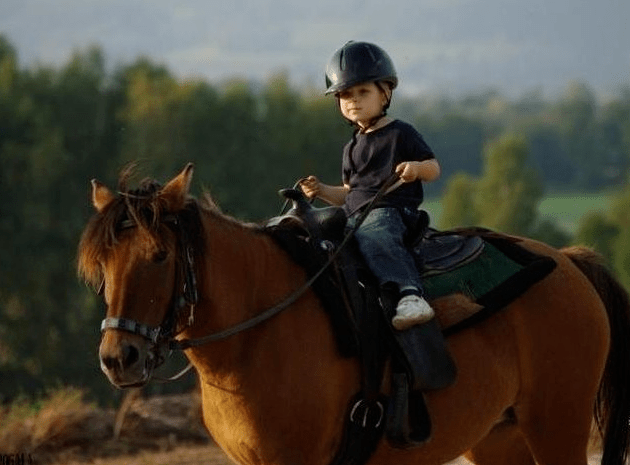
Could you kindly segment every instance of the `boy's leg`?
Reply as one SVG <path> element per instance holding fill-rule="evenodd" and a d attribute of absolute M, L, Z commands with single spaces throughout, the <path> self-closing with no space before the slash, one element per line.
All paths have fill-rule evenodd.
<path fill-rule="evenodd" d="M 370 269 L 382 285 L 389 283 L 396 283 L 400 292 L 400 300 L 397 306 L 397 310 L 392 322 L 395 328 L 401 330 L 430 320 L 434 315 L 433 311 L 422 296 L 422 288 L 417 268 L 414 259 L 404 244 L 403 239 L 406 229 L 401 213 L 396 208 L 378 208 L 371 211 L 357 231 L 356 236 L 359 247 Z"/>

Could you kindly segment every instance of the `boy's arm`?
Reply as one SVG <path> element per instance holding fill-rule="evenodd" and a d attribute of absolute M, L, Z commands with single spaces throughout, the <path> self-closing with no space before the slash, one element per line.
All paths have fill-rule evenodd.
<path fill-rule="evenodd" d="M 342 206 L 345 202 L 346 197 L 350 189 L 348 185 L 334 186 L 322 184 L 322 191 L 319 197 L 326 202 L 332 205 L 338 206 Z"/>
<path fill-rule="evenodd" d="M 441 171 L 439 163 L 435 158 L 422 161 L 412 161 L 400 163 L 396 168 L 396 172 L 402 181 L 406 183 L 418 180 L 425 182 L 432 182 L 439 178 Z"/>
<path fill-rule="evenodd" d="M 314 176 L 310 176 L 300 183 L 300 185 L 307 198 L 319 198 L 332 205 L 340 206 L 345 203 L 345 199 L 349 191 L 349 185 L 336 186 L 328 185 L 321 182 Z"/>

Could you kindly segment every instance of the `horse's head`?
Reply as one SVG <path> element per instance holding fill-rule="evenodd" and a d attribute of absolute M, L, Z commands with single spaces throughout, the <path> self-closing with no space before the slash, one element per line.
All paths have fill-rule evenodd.
<path fill-rule="evenodd" d="M 100 288 L 107 305 L 107 316 L 103 323 L 99 355 L 102 369 L 112 383 L 119 388 L 145 384 L 149 380 L 156 365 L 161 362 L 164 346 L 177 332 L 184 309 L 192 309 L 196 301 L 191 237 L 197 233 L 193 230 L 198 224 L 194 200 L 189 199 L 188 192 L 193 169 L 189 164 L 180 174 L 163 186 L 155 182 L 144 182 L 139 189 L 114 193 L 100 183 L 93 181 L 92 202 L 97 211 L 84 231 L 79 250 L 79 272 L 87 281 Z"/>

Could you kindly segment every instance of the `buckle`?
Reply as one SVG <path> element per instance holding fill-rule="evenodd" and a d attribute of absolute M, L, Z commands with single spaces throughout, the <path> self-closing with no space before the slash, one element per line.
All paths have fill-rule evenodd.
<path fill-rule="evenodd" d="M 360 424 L 364 428 L 368 427 L 368 422 L 373 421 L 372 428 L 377 429 L 381 424 L 384 417 L 384 406 L 379 400 L 370 402 L 360 398 L 353 406 L 350 413 L 350 421 L 356 424 Z M 357 422 L 357 417 L 361 421 Z"/>

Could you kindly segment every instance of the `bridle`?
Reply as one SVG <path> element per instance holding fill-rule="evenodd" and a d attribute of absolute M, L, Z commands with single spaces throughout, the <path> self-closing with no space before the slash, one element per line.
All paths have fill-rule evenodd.
<path fill-rule="evenodd" d="M 327 260 L 309 280 L 278 304 L 245 321 L 223 330 L 198 338 L 177 340 L 175 338 L 180 332 L 194 324 L 195 307 L 198 302 L 198 293 L 194 259 L 194 251 L 184 224 L 177 215 L 167 215 L 163 221 L 171 226 L 177 238 L 181 265 L 178 280 L 183 276 L 182 284 L 171 300 L 169 312 L 160 326 L 151 326 L 129 318 L 108 317 L 101 321 L 101 332 L 112 329 L 125 331 L 142 337 L 150 342 L 154 361 L 152 368 L 156 368 L 164 362 L 169 354 L 176 350 L 181 351 L 225 339 L 252 328 L 270 319 L 289 307 L 307 292 L 315 282 L 338 257 L 377 202 L 385 195 L 398 187 L 401 182 L 395 174 L 384 184 L 358 217 L 352 230 L 347 233 L 343 240 L 329 256 Z M 177 326 L 181 311 L 187 306 L 189 310 L 187 326 L 178 331 Z M 170 381 L 178 379 L 191 369 L 190 362 L 185 369 L 175 375 L 161 381 Z M 119 229 L 127 229 L 137 227 L 135 220 L 124 220 Z M 99 295 L 104 287 L 104 279 L 99 289 Z"/>
<path fill-rule="evenodd" d="M 141 337 L 149 341 L 151 345 L 150 351 L 154 361 L 152 369 L 164 363 L 169 352 L 173 350 L 172 343 L 175 336 L 184 329 L 193 325 L 198 297 L 197 281 L 195 272 L 194 251 L 185 227 L 180 218 L 175 215 L 169 215 L 164 218 L 163 222 L 171 227 L 177 238 L 178 244 L 177 249 L 180 256 L 177 260 L 180 264 L 175 280 L 181 284 L 176 285 L 176 290 L 171 300 L 169 310 L 161 324 L 157 327 L 148 325 L 129 318 L 109 317 L 102 320 L 101 325 L 101 332 L 111 329 L 121 330 Z M 137 223 L 133 220 L 125 220 L 119 225 L 119 230 L 129 229 L 137 227 Z M 188 315 L 185 328 L 178 329 L 178 323 L 181 318 L 181 312 L 188 308 Z M 99 295 L 103 292 L 104 279 L 98 290 Z"/>
<path fill-rule="evenodd" d="M 183 276 L 183 282 L 176 291 L 171 301 L 169 312 L 160 326 L 151 326 L 129 318 L 109 317 L 101 321 L 101 332 L 111 329 L 124 331 L 142 337 L 151 343 L 150 352 L 152 356 L 152 369 L 159 367 L 174 350 L 182 351 L 191 348 L 222 340 L 252 328 L 273 317 L 293 304 L 302 296 L 323 273 L 336 257 L 335 255 L 313 276 L 303 285 L 286 298 L 279 304 L 266 310 L 258 315 L 226 329 L 198 338 L 178 340 L 174 338 L 184 329 L 190 327 L 194 324 L 195 307 L 198 301 L 198 293 L 194 259 L 194 250 L 182 221 L 175 215 L 169 215 L 163 221 L 171 226 L 177 238 L 181 265 L 177 281 Z M 180 312 L 187 307 L 189 311 L 186 327 L 177 330 L 177 323 L 180 319 Z M 193 367 L 189 362 L 187 367 L 175 375 L 165 379 L 153 378 L 159 381 L 172 381 L 180 378 Z M 120 230 L 137 227 L 137 223 L 133 220 L 124 220 L 119 227 Z M 104 290 L 104 279 L 98 289 L 99 296 Z"/>

